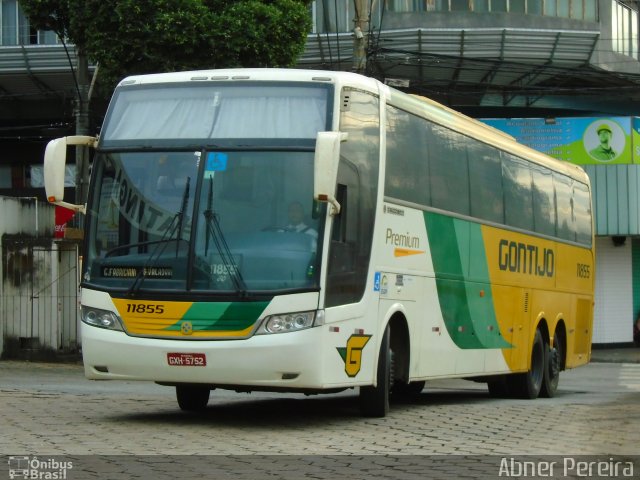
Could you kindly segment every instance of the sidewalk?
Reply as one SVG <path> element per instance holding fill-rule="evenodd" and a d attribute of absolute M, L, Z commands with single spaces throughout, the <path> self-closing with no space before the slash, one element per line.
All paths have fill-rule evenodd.
<path fill-rule="evenodd" d="M 602 363 L 640 363 L 640 347 L 631 346 L 633 347 L 615 348 L 592 348 L 591 362 Z"/>

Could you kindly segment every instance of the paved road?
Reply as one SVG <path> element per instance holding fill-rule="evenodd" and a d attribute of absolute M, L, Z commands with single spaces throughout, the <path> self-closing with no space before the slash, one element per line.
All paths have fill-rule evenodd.
<path fill-rule="evenodd" d="M 355 391 L 327 396 L 307 397 L 293 394 L 237 393 L 214 390 L 207 411 L 200 415 L 186 414 L 178 410 L 172 388 L 137 382 L 92 382 L 84 379 L 81 366 L 0 361 L 0 454 L 13 456 L 13 467 L 18 463 L 17 457 L 72 458 L 77 462 L 73 478 L 146 478 L 150 471 L 155 478 L 190 478 L 202 469 L 210 473 L 211 465 L 208 455 L 221 455 L 233 464 L 217 470 L 216 478 L 239 478 L 256 472 L 256 465 L 277 464 L 280 478 L 299 478 L 302 471 L 323 479 L 319 472 L 345 475 L 341 468 L 350 467 L 350 478 L 372 478 L 373 473 L 389 472 L 389 478 L 425 478 L 423 460 L 450 458 L 429 456 L 444 454 L 465 456 L 442 467 L 451 469 L 454 463 L 472 478 L 483 478 L 465 463 L 487 458 L 495 474 L 497 461 L 506 456 L 537 455 L 544 459 L 554 455 L 566 456 L 593 455 L 624 459 L 640 452 L 640 364 L 595 363 L 563 374 L 557 398 L 531 401 L 489 398 L 485 385 L 459 380 L 430 382 L 418 399 L 393 405 L 390 415 L 382 419 L 359 418 Z M 126 458 L 126 467 L 113 465 L 114 458 Z M 86 463 L 103 462 L 102 467 L 88 468 Z M 113 477 L 104 474 L 104 468 L 113 468 Z M 136 462 L 120 455 L 137 455 Z M 408 467 L 397 465 L 410 459 Z M 158 461 L 171 455 L 158 467 Z M 638 478 L 639 464 L 634 474 Z"/>

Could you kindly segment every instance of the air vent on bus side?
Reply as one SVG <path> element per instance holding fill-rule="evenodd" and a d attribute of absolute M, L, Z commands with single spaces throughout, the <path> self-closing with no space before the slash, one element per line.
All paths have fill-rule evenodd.
<path fill-rule="evenodd" d="M 343 91 L 342 95 L 341 108 L 341 112 L 344 112 L 349 110 L 350 104 L 350 92 L 348 91 Z"/>

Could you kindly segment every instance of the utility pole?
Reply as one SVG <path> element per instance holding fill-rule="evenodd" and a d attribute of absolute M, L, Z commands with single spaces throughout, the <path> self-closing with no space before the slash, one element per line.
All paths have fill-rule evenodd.
<path fill-rule="evenodd" d="M 364 73 L 366 69 L 368 41 L 368 37 L 367 33 L 369 29 L 369 22 L 370 16 L 368 0 L 354 0 L 355 11 L 353 35 L 354 39 L 353 71 L 357 73 Z"/>
<path fill-rule="evenodd" d="M 88 60 L 82 49 L 77 49 L 76 53 L 77 63 L 77 86 L 78 88 L 74 111 L 75 121 L 75 131 L 76 135 L 89 135 L 89 73 Z M 83 204 L 86 200 L 88 192 L 89 170 L 89 161 L 86 148 L 76 147 L 76 193 L 75 204 Z"/>

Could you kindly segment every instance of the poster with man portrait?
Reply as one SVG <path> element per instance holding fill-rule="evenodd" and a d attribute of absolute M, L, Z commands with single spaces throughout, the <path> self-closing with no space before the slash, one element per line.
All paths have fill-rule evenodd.
<path fill-rule="evenodd" d="M 637 158 L 640 162 L 640 148 L 636 156 L 633 145 L 640 147 L 640 123 L 631 117 L 566 117 L 558 118 L 485 119 L 484 122 L 515 137 L 519 142 L 558 159 L 582 165 L 630 164 Z"/>

